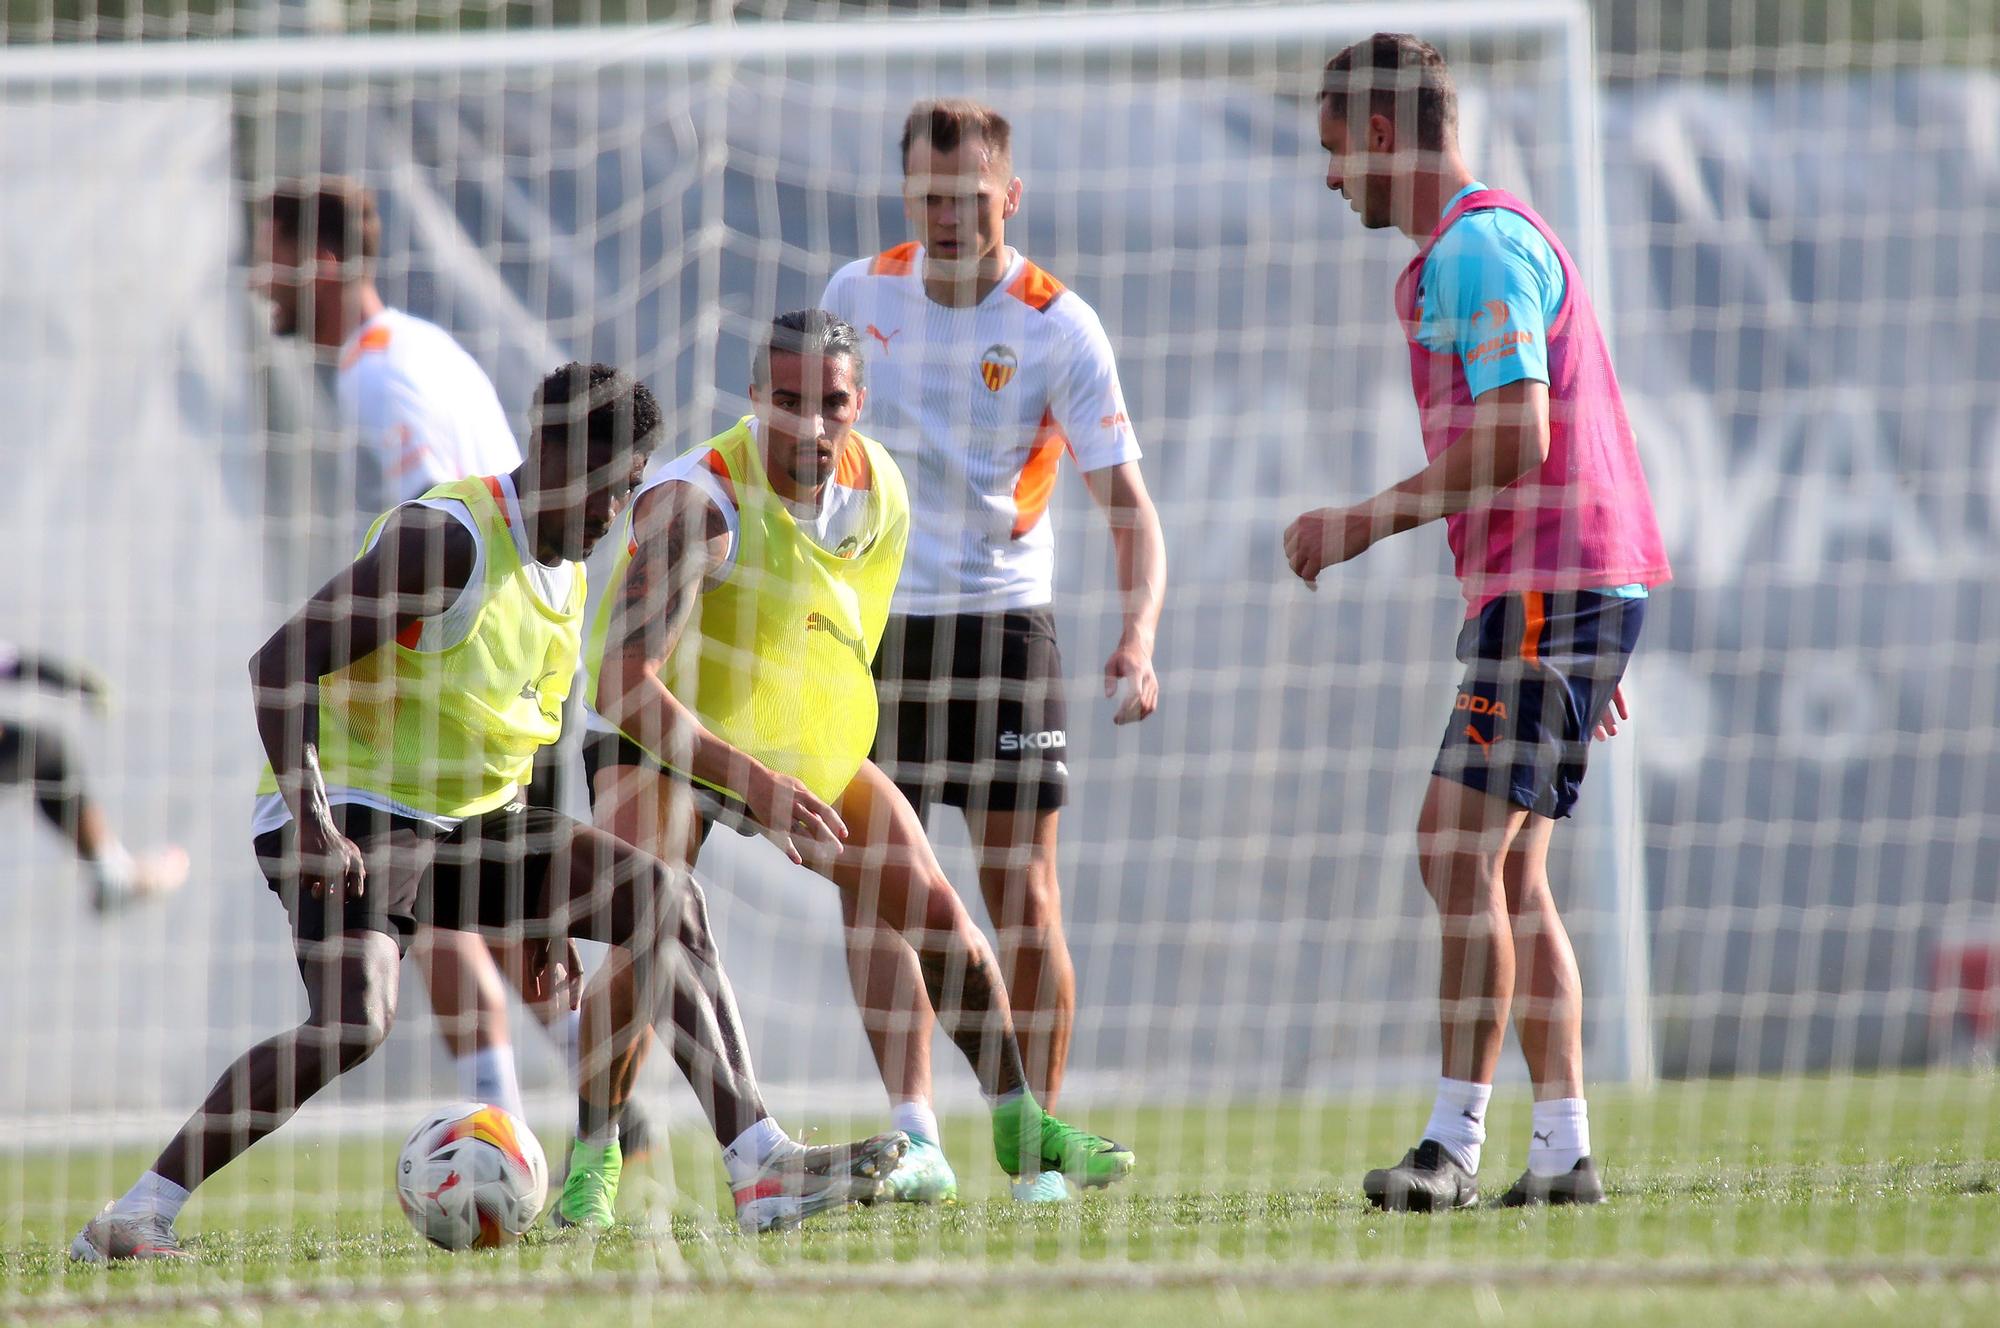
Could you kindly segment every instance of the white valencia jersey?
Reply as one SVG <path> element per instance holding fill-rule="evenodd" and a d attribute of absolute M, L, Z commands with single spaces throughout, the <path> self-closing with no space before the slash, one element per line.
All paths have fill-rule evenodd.
<path fill-rule="evenodd" d="M 978 306 L 954 309 L 931 300 L 922 286 L 923 250 L 913 242 L 843 267 L 828 283 L 821 305 L 862 332 L 868 398 L 862 427 L 890 451 L 907 480 L 911 509 L 909 546 L 894 603 L 895 613 L 927 615 L 1043 607 L 1053 599 L 1054 535 L 1046 515 L 1061 455 L 1067 449 L 1085 473 L 1135 460 L 1140 456 L 1107 337 L 1095 312 L 1059 281 L 1015 252 L 1000 284 Z"/>
<path fill-rule="evenodd" d="M 523 459 L 512 427 L 492 385 L 479 364 L 440 327 L 399 310 L 387 309 L 357 329 L 341 351 L 337 396 L 343 420 L 356 431 L 361 447 L 360 506 L 371 514 L 416 497 L 437 484 L 476 475 L 504 475 L 518 467 Z"/>

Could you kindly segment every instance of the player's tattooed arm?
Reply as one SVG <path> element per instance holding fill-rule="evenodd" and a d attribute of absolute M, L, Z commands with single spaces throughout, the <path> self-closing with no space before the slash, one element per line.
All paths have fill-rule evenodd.
<path fill-rule="evenodd" d="M 283 795 L 299 828 L 307 887 L 315 891 L 345 881 L 349 894 L 361 893 L 359 858 L 347 862 L 346 841 L 334 831 L 318 754 L 320 681 L 389 644 L 406 628 L 449 607 L 469 582 L 478 548 L 469 530 L 453 516 L 430 508 L 406 506 L 393 511 L 372 547 L 315 593 L 253 654 L 249 666 L 258 731 Z M 324 877 L 315 876 L 314 859 L 327 857 Z"/>
<path fill-rule="evenodd" d="M 671 655 L 692 616 L 704 584 L 728 557 L 728 526 L 722 515 L 701 491 L 688 484 L 667 484 L 647 494 L 634 514 L 635 549 L 618 596 L 610 649 L 642 662 L 648 672 L 656 674 Z"/>
<path fill-rule="evenodd" d="M 696 714 L 661 681 L 660 674 L 692 621 L 704 586 L 728 563 L 731 535 L 725 515 L 695 485 L 675 483 L 650 491 L 634 514 L 636 548 L 617 596 L 596 698 L 599 713 L 646 750 L 707 783 L 738 794 L 778 846 L 799 863 L 808 849 L 826 850 L 835 847 L 847 832 L 836 811 L 793 777 L 777 773 L 709 731 Z"/>
<path fill-rule="evenodd" d="M 648 750 L 660 752 L 688 744 L 693 716 L 669 693 L 659 676 L 693 618 L 703 585 L 728 557 L 728 529 L 722 515 L 700 490 L 684 482 L 663 485 L 644 494 L 633 514 L 632 531 L 635 546 L 614 602 L 595 702 L 599 713 Z"/>

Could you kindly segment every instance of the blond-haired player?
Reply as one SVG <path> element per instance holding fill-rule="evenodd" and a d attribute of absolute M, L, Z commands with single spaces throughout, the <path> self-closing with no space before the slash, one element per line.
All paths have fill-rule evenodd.
<path fill-rule="evenodd" d="M 919 102 L 907 116 L 901 137 L 905 213 L 916 239 L 839 270 L 821 302 L 868 337 L 872 430 L 910 478 L 910 551 L 876 668 L 883 713 L 875 757 L 922 816 L 935 801 L 958 807 L 967 818 L 1008 991 L 1020 1023 L 1030 1082 L 1045 1103 L 1060 1094 L 1075 1015 L 1075 975 L 1063 929 L 1056 861 L 1059 810 L 1067 796 L 1069 736 L 1053 614 L 1054 531 L 1046 513 L 1062 455 L 1069 452 L 1110 525 L 1123 618 L 1121 637 L 1102 669 L 1106 696 L 1122 691 L 1113 722 L 1132 723 L 1153 713 L 1159 692 L 1151 655 L 1166 584 L 1164 545 L 1108 339 L 1095 312 L 1073 290 L 1006 244 L 1006 226 L 1021 206 L 1023 183 L 1013 172 L 1011 125 L 997 111 L 969 100 Z M 879 1032 L 878 1056 L 901 1065 L 897 1122 L 917 1140 L 935 1140 L 925 1025 L 906 1038 Z M 1046 1176 L 1017 1188 L 1017 1197 L 1034 1202 L 1067 1197 L 1061 1186 Z"/>

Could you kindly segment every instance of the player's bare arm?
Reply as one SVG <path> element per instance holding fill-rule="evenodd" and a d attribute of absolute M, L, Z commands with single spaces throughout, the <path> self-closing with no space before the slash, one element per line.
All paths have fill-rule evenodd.
<path fill-rule="evenodd" d="M 796 863 L 804 857 L 793 836 L 827 847 L 836 847 L 847 831 L 837 812 L 794 778 L 777 773 L 711 733 L 659 677 L 691 619 L 704 583 L 726 563 L 730 532 L 721 511 L 693 484 L 667 483 L 643 496 L 632 525 L 637 547 L 621 587 L 596 700 L 601 715 L 649 751 L 676 754 L 676 762 L 702 781 L 742 791 L 752 813 Z"/>
<path fill-rule="evenodd" d="M 1127 462 L 1084 473 L 1085 484 L 1109 524 L 1123 616 L 1121 638 L 1104 666 L 1105 696 L 1112 697 L 1125 682 L 1125 699 L 1114 715 L 1114 724 L 1131 723 L 1148 717 L 1158 705 L 1158 681 L 1152 658 L 1166 584 L 1166 551 L 1158 515 L 1137 463 Z"/>
<path fill-rule="evenodd" d="M 1284 532 L 1284 551 L 1290 568 L 1313 589 L 1319 572 L 1359 556 L 1379 540 L 1479 506 L 1542 465 L 1550 445 L 1548 388 L 1540 380 L 1522 379 L 1493 389 L 1476 398 L 1474 427 L 1419 472 L 1367 500 L 1349 506 L 1322 508 L 1299 516 Z"/>
<path fill-rule="evenodd" d="M 325 584 L 257 650 L 249 663 L 258 732 L 296 826 L 301 884 L 317 897 L 331 886 L 356 899 L 365 891 L 365 872 L 359 850 L 336 830 L 319 764 L 319 679 L 375 652 L 412 623 L 450 608 L 469 579 L 478 554 L 473 537 L 453 516 L 432 509 L 407 505 L 393 512 L 372 548 Z"/>

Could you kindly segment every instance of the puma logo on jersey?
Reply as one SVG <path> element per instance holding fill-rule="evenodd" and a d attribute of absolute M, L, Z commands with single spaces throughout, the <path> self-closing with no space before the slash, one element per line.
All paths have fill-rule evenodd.
<path fill-rule="evenodd" d="M 849 649 L 866 666 L 868 662 L 865 646 L 860 637 L 847 634 L 824 613 L 813 611 L 808 614 L 805 625 L 807 630 L 825 632 L 837 642 Z"/>
<path fill-rule="evenodd" d="M 519 695 L 522 699 L 534 702 L 543 718 L 552 723 L 561 724 L 561 708 L 559 703 L 552 709 L 544 699 L 542 692 L 542 687 L 556 676 L 555 672 L 551 671 L 523 685 Z"/>
<path fill-rule="evenodd" d="M 900 327 L 884 335 L 873 323 L 867 325 L 865 332 L 882 344 L 884 356 L 889 355 L 891 348 L 890 344 L 894 337 L 901 333 Z"/>
<path fill-rule="evenodd" d="M 1025 733 L 1009 731 L 999 734 L 999 750 L 1004 753 L 1017 753 L 1033 751 L 1058 750 L 1066 748 L 1066 732 L 1062 730 L 1045 730 Z"/>

